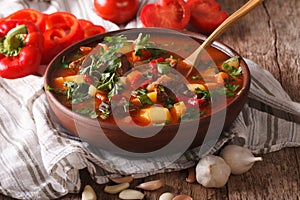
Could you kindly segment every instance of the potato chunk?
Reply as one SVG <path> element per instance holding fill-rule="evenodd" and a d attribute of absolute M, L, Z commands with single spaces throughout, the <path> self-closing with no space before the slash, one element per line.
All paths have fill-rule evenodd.
<path fill-rule="evenodd" d="M 174 120 L 178 121 L 181 117 L 186 111 L 187 108 L 186 107 L 185 103 L 182 101 L 179 102 L 174 104 L 174 105 L 171 109 L 170 111 Z"/>
<path fill-rule="evenodd" d="M 139 120 L 143 122 L 148 124 L 151 123 L 153 124 L 158 123 L 162 123 L 166 122 L 171 121 L 171 116 L 170 112 L 167 108 L 156 106 L 151 106 L 153 107 L 145 108 L 141 109 L 137 117 L 139 118 Z"/>
<path fill-rule="evenodd" d="M 70 75 L 72 76 L 68 76 L 64 77 L 64 81 L 67 82 L 68 81 L 78 83 L 76 84 L 84 83 L 84 79 L 83 75 Z"/>

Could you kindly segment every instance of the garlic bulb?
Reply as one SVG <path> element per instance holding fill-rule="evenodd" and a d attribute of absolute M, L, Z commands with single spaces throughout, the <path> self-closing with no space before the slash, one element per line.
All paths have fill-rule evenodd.
<path fill-rule="evenodd" d="M 206 187 L 215 188 L 223 187 L 227 182 L 231 172 L 231 170 L 229 166 L 221 157 L 212 155 L 208 155 L 200 160 L 197 165 L 196 168 L 196 178 L 197 182 Z"/>
<path fill-rule="evenodd" d="M 241 174 L 249 170 L 253 165 L 256 161 L 262 161 L 262 157 L 255 157 L 249 149 L 236 145 L 227 145 L 221 150 L 220 155 L 230 167 L 231 169 L 231 173 L 236 175 Z"/>

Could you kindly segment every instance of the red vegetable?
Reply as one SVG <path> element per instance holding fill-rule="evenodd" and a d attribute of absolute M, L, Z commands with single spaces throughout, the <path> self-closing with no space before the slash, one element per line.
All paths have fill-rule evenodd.
<path fill-rule="evenodd" d="M 78 20 L 81 26 L 84 31 L 84 38 L 85 38 L 98 34 L 104 33 L 106 31 L 105 28 L 99 25 L 95 25 L 91 22 L 87 20 L 81 19 Z"/>
<path fill-rule="evenodd" d="M 140 0 L 94 0 L 94 7 L 97 14 L 104 19 L 109 20 L 115 23 L 120 24 L 127 22 L 135 16 L 138 10 L 140 4 Z"/>
<path fill-rule="evenodd" d="M 209 34 L 213 32 L 228 16 L 227 12 L 221 10 L 221 7 L 219 3 L 214 0 L 188 0 L 187 4 L 188 4 L 191 9 L 191 22 L 192 26 L 199 30 L 201 33 L 205 34 Z"/>
<path fill-rule="evenodd" d="M 8 78 L 10 79 L 23 77 L 27 75 L 35 73 L 37 70 L 41 60 L 41 51 L 43 47 L 43 37 L 41 32 L 39 28 L 33 23 L 28 21 L 22 20 L 5 20 L 0 22 L 0 76 L 4 78 Z"/>
<path fill-rule="evenodd" d="M 44 38 L 44 49 L 42 57 L 42 64 L 46 64 L 50 62 L 58 53 L 70 45 L 84 38 L 84 32 L 80 24 L 77 19 L 73 14 L 66 12 L 56 12 L 47 16 L 46 23 L 46 29 L 43 34 Z"/>
<path fill-rule="evenodd" d="M 6 17 L 6 21 L 8 19 L 17 19 L 26 20 L 30 21 L 34 23 L 43 31 L 45 30 L 45 23 L 46 17 L 47 15 L 37 10 L 27 8 L 25 9 L 24 9 L 17 11 Z"/>
<path fill-rule="evenodd" d="M 143 7 L 141 11 L 140 17 L 142 22 L 145 27 L 159 27 L 177 29 L 182 29 L 189 23 L 190 17 L 190 7 L 183 1 L 185 0 L 161 0 L 156 3 L 152 4 L 148 4 Z"/>

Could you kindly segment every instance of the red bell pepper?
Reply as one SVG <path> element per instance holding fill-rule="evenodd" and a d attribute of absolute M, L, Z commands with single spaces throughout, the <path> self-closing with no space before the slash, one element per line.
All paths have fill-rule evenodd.
<path fill-rule="evenodd" d="M 42 57 L 42 64 L 47 64 L 61 51 L 72 44 L 80 40 L 84 39 L 84 31 L 81 26 L 77 19 L 73 14 L 66 12 L 55 12 L 55 13 L 48 15 L 46 21 L 46 28 L 43 33 L 44 39 L 44 49 Z"/>
<path fill-rule="evenodd" d="M 0 22 L 0 76 L 4 78 L 8 78 L 10 79 L 23 77 L 30 74 L 34 74 L 37 70 L 40 64 L 41 58 L 41 53 L 43 46 L 43 36 L 39 28 L 33 23 L 28 21 L 22 20 L 5 20 Z"/>
<path fill-rule="evenodd" d="M 26 20 L 30 21 L 34 23 L 39 27 L 42 32 L 44 31 L 46 27 L 45 28 L 45 23 L 47 15 L 39 11 L 34 9 L 27 8 L 25 9 L 19 10 L 13 13 L 6 17 L 6 21 L 8 18 L 9 20 L 12 19 Z"/>
<path fill-rule="evenodd" d="M 84 38 L 87 38 L 95 35 L 98 34 L 104 33 L 106 31 L 105 28 L 99 25 L 95 25 L 91 22 L 87 20 L 81 19 L 79 19 L 78 22 L 79 22 L 81 26 L 84 31 Z"/>

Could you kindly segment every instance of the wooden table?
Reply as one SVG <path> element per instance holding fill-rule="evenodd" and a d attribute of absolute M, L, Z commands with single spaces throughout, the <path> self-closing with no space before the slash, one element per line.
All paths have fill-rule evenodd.
<path fill-rule="evenodd" d="M 270 71 L 281 83 L 293 100 L 300 102 L 300 86 L 299 82 L 300 76 L 300 0 L 266 0 L 263 4 L 246 16 L 218 39 L 232 47 L 244 57 L 251 59 L 264 68 Z M 286 200 L 291 199 L 300 199 L 300 148 L 287 148 L 280 151 L 264 155 L 264 161 L 255 164 L 253 168 L 248 172 L 242 175 L 236 176 L 231 176 L 226 186 L 219 189 L 207 189 L 197 184 L 189 184 L 184 181 L 188 172 L 184 171 L 161 174 L 141 179 L 136 180 L 132 183 L 132 187 L 139 183 L 155 179 L 163 179 L 166 185 L 157 191 L 153 192 L 146 192 L 146 200 L 157 200 L 161 193 L 168 191 L 178 194 L 187 194 L 191 196 L 196 200 L 205 199 L 282 199 Z M 109 200 L 118 199 L 117 195 L 108 195 L 103 192 L 103 185 L 98 185 L 93 182 L 86 171 L 82 171 L 81 175 L 82 177 L 83 185 L 88 184 L 92 185 L 97 193 L 98 199 L 103 200 Z M 223 9 L 231 13 L 240 7 L 247 0 L 226 0 L 218 2 L 222 2 Z M 81 194 L 69 194 L 60 199 L 72 199 L 77 200 L 81 199 Z M 0 199 L 7 199 L 7 197 L 0 196 Z"/>

